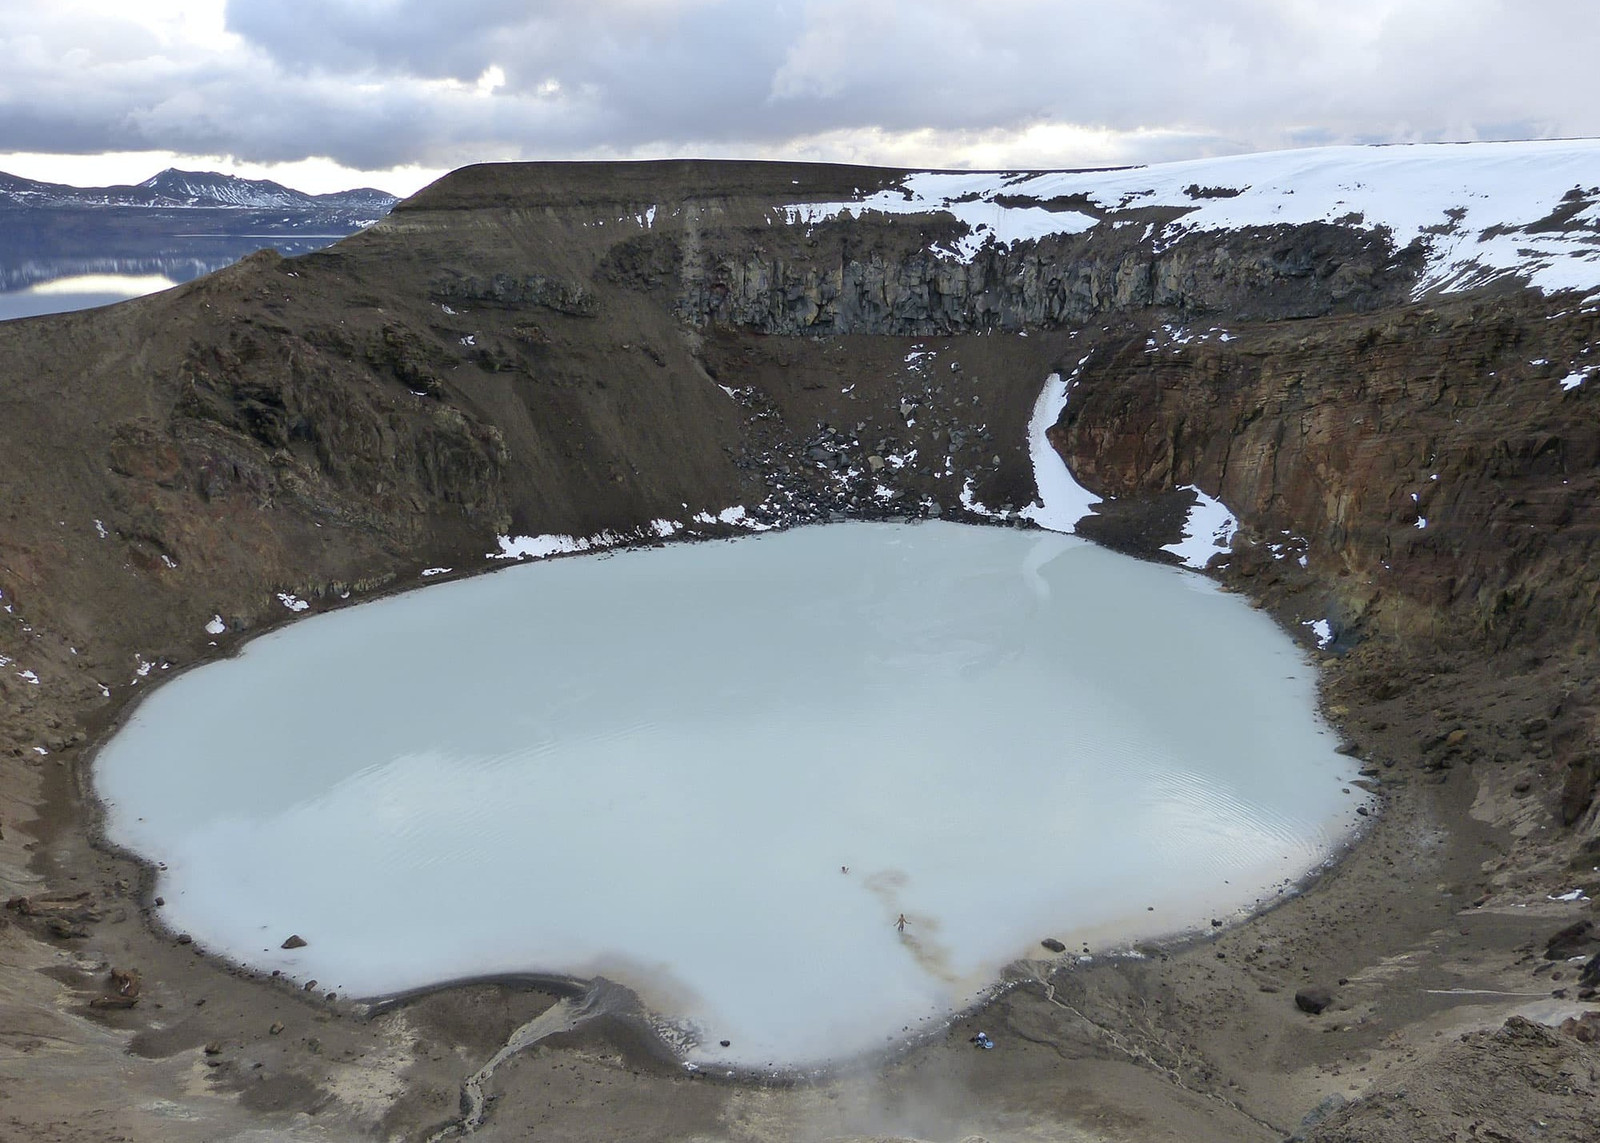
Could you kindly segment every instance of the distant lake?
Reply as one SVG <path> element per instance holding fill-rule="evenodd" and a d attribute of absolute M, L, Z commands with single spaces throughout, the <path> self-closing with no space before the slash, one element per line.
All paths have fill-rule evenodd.
<path fill-rule="evenodd" d="M 107 305 L 171 288 L 179 283 L 161 274 L 92 274 L 60 277 L 17 291 L 0 293 L 0 321 L 18 318 L 73 311 Z"/>
<path fill-rule="evenodd" d="M 223 268 L 260 249 L 271 248 L 288 257 L 324 248 L 356 231 L 326 215 L 265 217 L 263 212 L 214 209 L 11 209 L 0 209 L 0 321 L 102 306 L 186 282 Z"/>

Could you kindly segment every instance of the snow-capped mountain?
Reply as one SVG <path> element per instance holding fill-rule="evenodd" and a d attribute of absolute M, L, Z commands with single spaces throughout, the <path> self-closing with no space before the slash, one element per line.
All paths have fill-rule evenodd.
<path fill-rule="evenodd" d="M 384 215 L 398 198 L 370 187 L 320 195 L 310 195 L 269 180 L 254 180 L 212 172 L 185 171 L 169 168 L 136 185 L 87 188 L 32 180 L 0 172 L 0 209 L 22 207 L 72 208 L 85 207 L 183 208 L 187 207 L 234 208 L 252 210 L 321 211 L 355 212 L 370 220 Z"/>
<path fill-rule="evenodd" d="M 314 251 L 382 219 L 398 199 L 371 187 L 315 196 L 270 181 L 245 179 L 224 174 L 167 169 L 137 185 L 83 188 L 0 173 L 0 292 L 16 290 L 57 278 L 106 273 L 160 274 L 179 282 L 222 268 L 254 250 L 269 246 L 288 256 Z"/>

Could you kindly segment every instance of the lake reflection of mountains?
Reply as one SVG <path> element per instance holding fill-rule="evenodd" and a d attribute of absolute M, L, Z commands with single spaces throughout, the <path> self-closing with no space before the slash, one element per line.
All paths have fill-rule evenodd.
<path fill-rule="evenodd" d="M 271 246 L 286 255 L 302 254 L 325 246 L 380 219 L 397 200 L 381 191 L 363 190 L 311 196 L 270 182 L 208 173 L 166 171 L 143 183 L 127 187 L 81 188 L 38 182 L 0 173 L 0 292 L 13 292 L 56 279 L 93 275 L 158 275 L 180 283 L 221 268 L 258 249 Z"/>

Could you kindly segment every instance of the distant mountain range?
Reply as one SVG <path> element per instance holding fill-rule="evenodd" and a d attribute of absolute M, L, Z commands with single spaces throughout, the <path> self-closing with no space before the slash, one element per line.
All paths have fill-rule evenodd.
<path fill-rule="evenodd" d="M 180 283 L 223 267 L 260 248 L 270 247 L 289 257 L 319 249 L 382 219 L 398 199 L 371 187 L 313 196 L 267 180 L 252 180 L 218 173 L 167 169 L 137 185 L 85 188 L 0 174 L 0 293 L 18 290 L 50 280 L 87 274 L 162 275 Z"/>
<path fill-rule="evenodd" d="M 13 208 L 212 208 L 332 212 L 361 214 L 372 220 L 382 216 L 399 200 L 394 196 L 370 187 L 313 196 L 269 180 L 254 180 L 212 172 L 187 171 L 169 168 L 138 184 L 88 188 L 38 181 L 0 172 L 0 209 Z"/>

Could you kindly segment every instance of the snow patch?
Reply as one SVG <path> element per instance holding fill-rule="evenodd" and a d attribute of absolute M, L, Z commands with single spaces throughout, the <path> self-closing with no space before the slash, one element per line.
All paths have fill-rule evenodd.
<path fill-rule="evenodd" d="M 1559 382 L 1562 391 L 1570 391 L 1584 384 L 1590 374 L 1591 370 L 1579 370 L 1571 373 Z"/>
<path fill-rule="evenodd" d="M 227 627 L 220 614 L 216 614 L 205 624 L 204 629 L 206 633 L 214 636 L 226 633 Z"/>
<path fill-rule="evenodd" d="M 661 517 L 641 527 L 625 532 L 606 531 L 590 536 L 575 536 L 564 534 L 550 534 L 514 536 L 504 535 L 497 537 L 498 551 L 487 553 L 486 558 L 504 560 L 544 559 L 552 556 L 596 551 L 641 542 L 668 538 L 685 530 L 686 524 Z M 754 532 L 766 531 L 776 526 L 765 523 L 750 515 L 743 506 L 732 506 L 717 513 L 701 512 L 692 517 L 692 523 L 708 525 L 719 524 L 744 528 Z"/>
<path fill-rule="evenodd" d="M 1326 618 L 1303 622 L 1302 626 L 1310 628 L 1316 639 L 1318 648 L 1323 650 L 1332 643 L 1334 636 L 1329 622 Z"/>
<path fill-rule="evenodd" d="M 1183 540 L 1163 546 L 1163 550 L 1173 553 L 1187 566 L 1202 571 L 1212 556 L 1229 547 L 1238 528 L 1237 518 L 1221 501 L 1209 496 L 1193 484 L 1184 488 L 1194 494 L 1197 502 L 1189 509 Z"/>
<path fill-rule="evenodd" d="M 757 532 L 770 530 L 773 526 L 763 523 L 748 515 L 747 510 L 742 506 L 733 506 L 720 511 L 715 518 L 716 522 L 731 526 L 743 527 Z"/>
<path fill-rule="evenodd" d="M 1028 444 L 1038 498 L 1035 502 L 1022 509 L 1020 515 L 1042 528 L 1073 534 L 1078 520 L 1091 513 L 1093 505 L 1102 500 L 1078 484 L 1048 438 L 1048 430 L 1057 423 L 1066 406 L 1069 394 L 1078 372 L 1087 361 L 1084 357 L 1070 379 L 1063 379 L 1059 373 L 1051 373 L 1035 403 L 1028 427 Z"/>
<path fill-rule="evenodd" d="M 968 512 L 991 519 L 1004 520 L 1010 517 L 1009 512 L 992 509 L 978 501 L 973 490 L 973 479 L 969 477 L 965 480 L 959 495 L 959 499 L 962 506 Z"/>
<path fill-rule="evenodd" d="M 423 569 L 420 574 L 422 578 L 430 578 L 451 572 L 453 567 L 432 567 Z"/>
<path fill-rule="evenodd" d="M 97 535 L 102 540 L 108 538 L 109 533 L 103 522 L 99 519 L 94 519 L 93 522 Z"/>
<path fill-rule="evenodd" d="M 498 552 L 488 554 L 488 558 L 499 559 L 540 559 L 559 554 L 567 554 L 589 550 L 592 544 L 590 540 L 563 534 L 545 534 L 536 536 L 497 536 Z"/>
<path fill-rule="evenodd" d="M 859 218 L 870 213 L 897 215 L 940 213 L 950 214 L 967 226 L 967 233 L 947 245 L 946 252 L 961 262 L 969 262 L 985 245 L 1011 246 L 1014 242 L 1035 240 L 1057 234 L 1082 232 L 1097 224 L 1096 217 L 1076 211 L 1054 211 L 1041 206 L 1003 206 L 992 200 L 1008 192 L 1002 184 L 1002 176 L 991 173 L 962 174 L 921 172 L 906 176 L 899 187 L 880 191 L 856 202 L 842 202 L 793 204 L 783 208 L 787 223 L 810 227 L 847 213 Z"/>
<path fill-rule="evenodd" d="M 310 606 L 309 602 L 300 599 L 292 593 L 279 592 L 276 597 L 286 608 L 293 612 L 302 612 L 308 610 Z"/>

